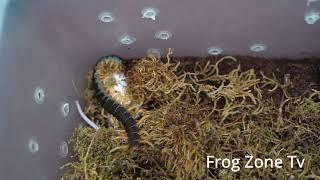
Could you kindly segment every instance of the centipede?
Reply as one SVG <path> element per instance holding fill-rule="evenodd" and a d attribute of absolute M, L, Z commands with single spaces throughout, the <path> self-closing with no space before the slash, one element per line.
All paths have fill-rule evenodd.
<path fill-rule="evenodd" d="M 127 134 L 128 138 L 128 142 L 130 147 L 135 147 L 139 145 L 139 140 L 140 138 L 139 133 L 139 129 L 137 125 L 136 121 L 133 117 L 128 111 L 125 106 L 129 104 L 130 100 L 125 96 L 123 90 L 122 91 L 123 86 L 114 81 L 114 77 L 121 79 L 122 74 L 124 71 L 124 67 L 123 63 L 124 61 L 121 57 L 114 55 L 109 55 L 100 58 L 97 62 L 94 68 L 92 76 L 95 97 L 99 102 L 104 109 L 118 120 L 123 126 Z"/>

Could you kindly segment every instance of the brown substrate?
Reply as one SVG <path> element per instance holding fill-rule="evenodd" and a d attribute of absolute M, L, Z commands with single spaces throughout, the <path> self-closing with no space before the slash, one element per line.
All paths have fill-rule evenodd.
<path fill-rule="evenodd" d="M 307 90 L 314 89 L 320 89 L 320 57 L 306 58 L 295 59 L 281 58 L 265 58 L 261 57 L 247 56 L 236 55 L 232 57 L 237 59 L 236 63 L 231 62 L 227 63 L 224 63 L 219 66 L 222 74 L 229 72 L 240 64 L 242 72 L 253 68 L 257 72 L 263 72 L 266 76 L 271 77 L 274 75 L 279 81 L 283 82 L 286 74 L 290 74 L 290 79 L 293 84 L 291 91 L 292 95 L 299 96 Z M 195 62 L 204 61 L 204 62 L 208 61 L 215 62 L 225 55 L 221 55 L 219 56 L 210 56 L 201 58 L 199 57 L 178 57 L 174 58 L 174 61 L 179 61 L 183 63 L 187 67 L 183 68 L 187 71 L 190 71 Z M 128 70 L 134 66 L 140 59 L 127 59 L 125 62 L 127 69 Z M 166 62 L 166 58 L 162 58 L 161 61 Z"/>

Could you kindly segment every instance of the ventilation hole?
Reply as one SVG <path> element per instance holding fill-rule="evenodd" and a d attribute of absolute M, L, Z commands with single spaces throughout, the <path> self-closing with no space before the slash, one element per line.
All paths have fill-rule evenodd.
<path fill-rule="evenodd" d="M 218 55 L 222 53 L 223 52 L 222 48 L 213 46 L 210 46 L 212 47 L 207 48 L 207 53 L 211 55 Z"/>
<path fill-rule="evenodd" d="M 305 14 L 305 18 L 304 18 L 306 23 L 310 25 L 315 24 L 320 18 L 320 12 L 315 11 L 311 11 Z"/>
<path fill-rule="evenodd" d="M 137 39 L 133 37 L 128 35 L 124 35 L 123 37 L 122 35 L 119 39 L 120 43 L 125 44 L 123 45 L 128 45 L 133 44 L 136 40 Z"/>
<path fill-rule="evenodd" d="M 66 141 L 62 141 L 59 146 L 59 155 L 63 158 L 67 157 L 68 153 L 68 145 Z"/>
<path fill-rule="evenodd" d="M 157 15 L 159 12 L 160 11 L 156 8 L 152 8 L 148 7 L 149 8 L 145 8 L 141 11 L 142 15 L 142 18 L 150 19 L 155 20 Z"/>
<path fill-rule="evenodd" d="M 39 151 L 39 145 L 37 141 L 33 138 L 32 137 L 29 141 L 28 146 L 29 153 L 30 152 L 33 154 Z"/>
<path fill-rule="evenodd" d="M 110 23 L 110 22 L 114 21 L 115 17 L 113 14 L 114 13 L 108 12 L 103 12 L 101 13 L 100 13 L 98 17 L 99 17 L 99 20 L 106 23 Z"/>
<path fill-rule="evenodd" d="M 167 40 L 172 37 L 172 33 L 166 30 L 163 30 L 156 32 L 155 37 L 158 39 Z"/>
<path fill-rule="evenodd" d="M 161 55 L 161 51 L 158 49 L 152 48 L 147 50 L 147 55 L 149 56 L 160 57 Z"/>
<path fill-rule="evenodd" d="M 61 106 L 61 113 L 63 117 L 65 117 L 69 114 L 70 108 L 69 107 L 69 103 L 63 103 Z"/>
<path fill-rule="evenodd" d="M 254 52 L 258 52 L 265 51 L 267 47 L 265 44 L 259 43 L 255 43 L 250 46 L 250 50 Z"/>
<path fill-rule="evenodd" d="M 37 87 L 34 92 L 34 101 L 38 104 L 42 104 L 44 102 L 45 96 L 44 89 L 43 89 L 39 87 Z"/>

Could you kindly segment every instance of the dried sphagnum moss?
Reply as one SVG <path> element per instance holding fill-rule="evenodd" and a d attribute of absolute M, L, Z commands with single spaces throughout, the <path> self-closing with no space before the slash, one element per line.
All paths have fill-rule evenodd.
<path fill-rule="evenodd" d="M 253 70 L 242 72 L 240 66 L 225 74 L 219 73 L 219 64 L 228 61 L 236 63 L 236 59 L 229 56 L 221 59 L 215 63 L 211 62 L 196 62 L 192 71 L 186 72 L 178 63 L 172 62 L 171 57 L 172 51 L 169 51 L 166 63 L 154 57 L 147 57 L 140 60 L 128 73 L 128 92 L 135 102 L 130 108 L 131 112 L 142 117 L 138 122 L 141 138 L 141 147 L 137 149 L 128 149 L 126 133 L 121 126 L 110 126 L 111 117 L 107 114 L 93 98 L 93 92 L 89 81 L 89 87 L 86 94 L 86 114 L 99 124 L 110 128 L 102 128 L 96 132 L 88 127 L 78 128 L 71 139 L 77 160 L 68 164 L 68 170 L 65 175 L 64 179 L 206 179 L 210 178 L 229 179 L 258 179 L 263 178 L 286 179 L 293 176 L 300 178 L 320 178 L 320 135 L 319 131 L 320 123 L 320 91 L 312 90 L 299 97 L 291 97 L 286 90 L 291 86 L 290 80 L 282 84 L 274 77 L 270 78 L 261 73 L 257 73 Z M 206 169 L 206 155 L 212 155 L 223 158 L 243 158 L 248 154 L 261 158 L 281 158 L 285 160 L 287 155 L 297 155 L 301 158 L 305 158 L 305 165 L 302 169 L 285 166 L 281 169 L 242 169 L 235 173 L 225 169 Z"/>

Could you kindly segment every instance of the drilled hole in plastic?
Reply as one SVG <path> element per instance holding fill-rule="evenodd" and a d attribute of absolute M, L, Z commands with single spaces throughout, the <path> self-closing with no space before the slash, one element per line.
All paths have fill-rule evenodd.
<path fill-rule="evenodd" d="M 222 53 L 223 52 L 222 48 L 213 46 L 208 48 L 207 49 L 207 53 L 211 55 L 218 55 Z"/>
<path fill-rule="evenodd" d="M 123 45 L 128 45 L 133 44 L 136 40 L 137 39 L 133 37 L 128 35 L 124 35 L 123 37 L 122 35 L 119 39 L 120 43 L 125 44 Z"/>
<path fill-rule="evenodd" d="M 267 46 L 265 44 L 261 43 L 255 43 L 250 46 L 250 50 L 253 52 L 261 52 L 266 50 Z"/>
<path fill-rule="evenodd" d="M 62 141 L 59 146 L 59 155 L 64 158 L 67 157 L 68 153 L 68 145 L 66 141 Z"/>
<path fill-rule="evenodd" d="M 311 11 L 305 14 L 305 22 L 310 25 L 315 24 L 320 18 L 320 12 L 315 11 Z"/>
<path fill-rule="evenodd" d="M 147 7 L 148 8 L 144 8 L 141 12 L 142 14 L 142 18 L 145 18 L 155 20 L 157 15 L 159 11 L 157 8 L 153 8 Z"/>
<path fill-rule="evenodd" d="M 37 141 L 33 138 L 31 138 L 28 143 L 28 148 L 29 152 L 31 152 L 33 154 L 39 151 L 39 145 Z"/>
<path fill-rule="evenodd" d="M 147 55 L 150 56 L 156 57 L 160 57 L 161 53 L 162 52 L 158 49 L 152 48 L 147 50 Z"/>
<path fill-rule="evenodd" d="M 103 22 L 107 23 L 111 22 L 115 20 L 115 15 L 114 17 L 113 13 L 109 12 L 103 12 L 99 14 L 99 20 Z"/>
<path fill-rule="evenodd" d="M 70 110 L 69 103 L 64 103 L 61 105 L 61 109 L 60 110 L 63 117 L 65 117 L 69 114 Z"/>
<path fill-rule="evenodd" d="M 45 93 L 44 89 L 43 89 L 39 87 L 37 87 L 34 92 L 34 101 L 38 104 L 42 104 L 44 101 L 45 97 Z"/>
<path fill-rule="evenodd" d="M 166 30 L 164 30 L 156 32 L 155 37 L 158 39 L 167 40 L 171 38 L 172 37 L 172 33 Z"/>

